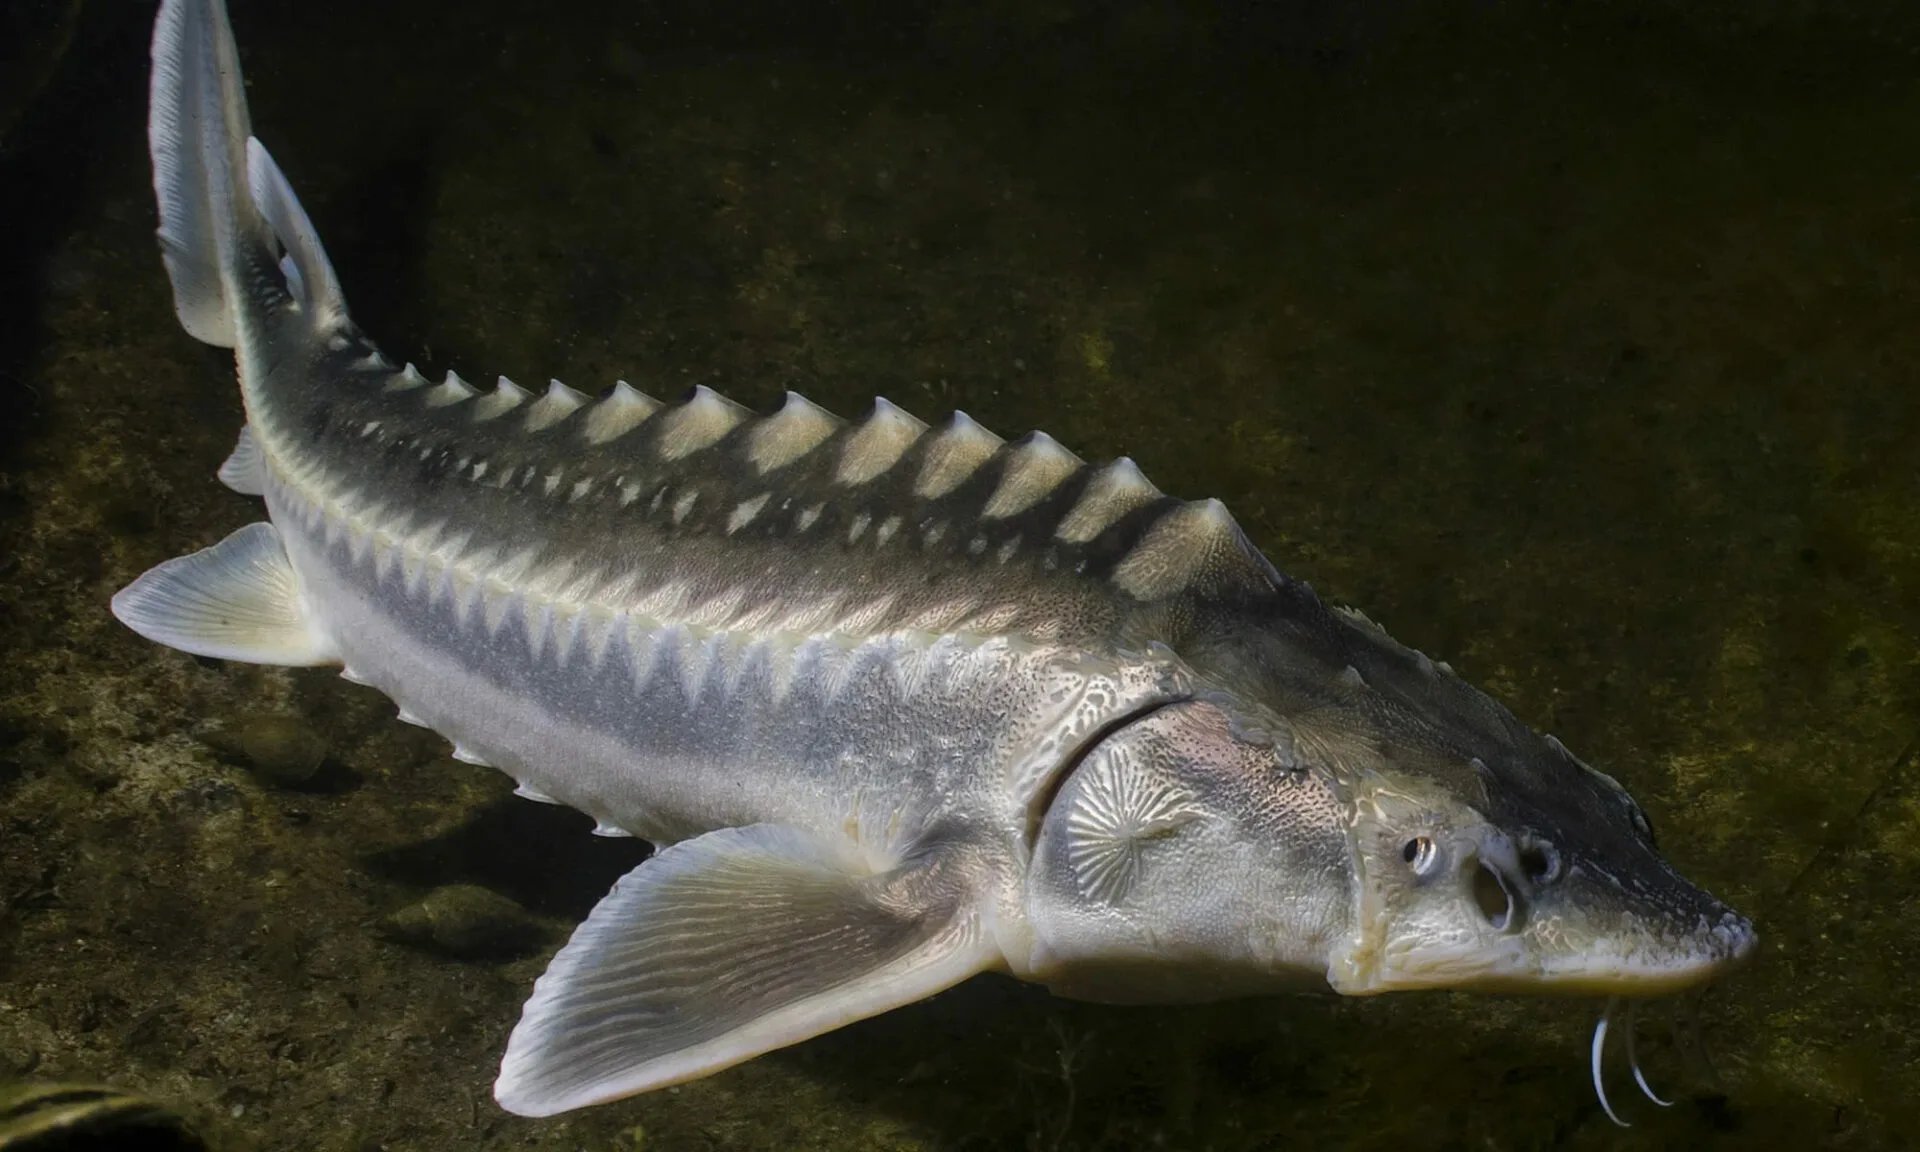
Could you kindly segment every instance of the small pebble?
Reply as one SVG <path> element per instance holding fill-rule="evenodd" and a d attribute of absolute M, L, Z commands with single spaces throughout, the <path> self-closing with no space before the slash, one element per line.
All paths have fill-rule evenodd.
<path fill-rule="evenodd" d="M 612 1142 L 612 1148 L 617 1152 L 645 1152 L 647 1146 L 645 1129 L 642 1125 L 636 1124 L 631 1127 L 615 1135 Z"/>
<path fill-rule="evenodd" d="M 545 934 L 542 925 L 512 900 L 477 885 L 451 885 L 434 890 L 423 899 L 389 916 L 382 925 L 392 938 L 458 959 L 502 958 L 523 955 L 542 943 Z"/>

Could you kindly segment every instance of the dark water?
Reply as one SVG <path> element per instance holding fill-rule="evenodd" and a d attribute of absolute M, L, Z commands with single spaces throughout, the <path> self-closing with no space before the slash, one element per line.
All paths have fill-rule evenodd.
<path fill-rule="evenodd" d="M 258 516 L 211 477 L 241 421 L 228 363 L 178 330 L 156 254 L 143 134 L 146 4 L 20 6 L 0 85 L 0 453 L 0 1074 L 112 1080 L 172 1100 L 232 1148 L 1088 1149 L 1903 1147 L 1920 1119 L 1920 764 L 1920 15 L 1907 6 L 1499 4 L 968 3 L 519 5 L 234 3 L 256 124 L 316 217 L 361 323 L 392 352 L 431 368 L 604 388 L 617 374 L 661 395 L 704 381 L 761 408 L 792 387 L 847 415 L 877 392 L 927 416 L 958 406 L 1005 435 L 1040 426 L 1091 459 L 1128 452 L 1169 492 L 1222 497 L 1276 562 L 1480 682 L 1634 790 L 1682 870 L 1757 919 L 1767 948 L 1700 1013 L 1716 1074 L 1687 1059 L 1655 1012 L 1641 1047 L 1676 1108 L 1626 1102 L 1631 1132 L 1607 1123 L 1586 1081 L 1590 1004 L 1440 995 L 1132 1010 L 1070 1004 L 993 978 L 694 1085 L 552 1122 L 506 1118 L 486 1096 L 499 1050 L 545 955 L 636 852 L 587 837 L 585 819 L 510 801 L 505 778 L 451 763 L 437 737 L 395 724 L 387 703 L 328 674 L 199 662 L 140 642 L 106 615 L 105 598 L 133 575 Z M 450 883 L 490 887 L 539 916 L 540 944 L 509 959 L 453 958 L 395 938 L 382 919 Z M 292 716 L 320 734 L 328 761 L 295 788 L 263 778 L 217 732 Z"/>

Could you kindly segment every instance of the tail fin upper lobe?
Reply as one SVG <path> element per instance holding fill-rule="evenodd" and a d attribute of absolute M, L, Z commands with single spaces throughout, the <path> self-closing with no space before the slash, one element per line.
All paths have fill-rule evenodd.
<path fill-rule="evenodd" d="M 316 328 L 345 322 L 346 312 L 336 278 L 308 218 L 276 165 L 251 134 L 238 57 L 222 0 L 164 0 L 153 37 L 149 140 L 160 219 L 159 238 L 181 324 L 197 339 L 220 346 L 239 347 L 249 317 L 289 310 L 305 312 Z"/>

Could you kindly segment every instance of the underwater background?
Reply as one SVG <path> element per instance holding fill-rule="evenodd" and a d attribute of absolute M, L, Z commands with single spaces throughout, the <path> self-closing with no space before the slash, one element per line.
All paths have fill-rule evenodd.
<path fill-rule="evenodd" d="M 1306 996 L 1173 1009 L 1084 1006 L 994 976 L 694 1084 L 545 1122 L 505 1116 L 488 1093 L 504 1040 L 548 955 L 645 846 L 590 838 L 586 816 L 513 800 L 508 777 L 452 762 L 446 744 L 332 673 L 201 661 L 144 642 L 111 619 L 106 598 L 139 572 L 259 517 L 212 478 L 242 422 L 229 357 L 179 330 L 157 251 L 144 122 L 150 2 L 11 0 L 0 27 L 0 1080 L 107 1081 L 177 1108 L 217 1149 L 1271 1150 L 1301 1148 L 1897 1148 L 1920 1136 L 1920 48 L 1920 6 L 1903 3 L 1233 3 L 1228 0 L 491 3 L 231 3 L 257 131 L 316 218 L 358 321 L 397 361 L 602 392 L 617 376 L 664 397 L 702 382 L 764 410 L 790 387 L 849 417 L 880 393 L 925 418 L 959 407 L 1005 436 L 1041 427 L 1090 460 L 1128 453 L 1170 494 L 1221 497 L 1276 564 L 1459 670 L 1632 790 L 1680 871 L 1756 919 L 1763 952 L 1699 1005 L 1643 1010 L 1640 1053 L 1670 1110 L 1642 1100 L 1616 1060 L 1610 1094 L 1634 1128 L 1613 1127 L 1588 1083 L 1591 1002 L 1434 994 L 1352 1001 Z M 1674 1035 L 1696 1017 L 1704 1056 Z"/>

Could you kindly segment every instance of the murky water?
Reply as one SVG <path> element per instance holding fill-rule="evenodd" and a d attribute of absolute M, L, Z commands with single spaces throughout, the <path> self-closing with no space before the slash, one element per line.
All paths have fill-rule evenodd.
<path fill-rule="evenodd" d="M 1586 1083 L 1587 1003 L 1439 996 L 1130 1010 L 1065 1003 L 994 977 L 687 1087 L 549 1122 L 507 1118 L 486 1095 L 505 1036 L 546 956 L 638 850 L 588 838 L 585 818 L 529 805 L 333 674 L 201 662 L 139 641 L 106 615 L 106 596 L 139 571 L 258 517 L 211 478 L 241 422 L 228 364 L 178 330 L 155 249 L 144 131 L 145 7 L 90 3 L 47 83 L 4 85 L 0 329 L 0 1074 L 111 1080 L 173 1101 L 230 1148 L 1033 1149 L 1899 1147 L 1920 1120 L 1920 916 L 1920 465 L 1919 20 L 1900 5 L 1752 18 L 1664 6 L 1390 5 L 1357 16 L 1216 4 L 851 4 L 825 13 L 678 2 L 586 12 L 552 5 L 234 5 L 256 123 L 317 220 L 359 320 L 391 352 L 428 368 L 603 389 L 618 375 L 660 395 L 703 381 L 761 408 L 791 387 L 846 415 L 878 393 L 926 416 L 959 406 L 1004 435 L 1042 427 L 1089 459 L 1128 453 L 1168 492 L 1222 497 L 1278 564 L 1457 668 L 1630 786 L 1682 871 L 1757 918 L 1766 952 L 1703 1005 L 1708 1070 L 1651 1013 L 1641 1045 L 1669 1111 L 1613 1086 L 1635 1128 L 1608 1124 Z M 448 885 L 479 885 L 534 915 L 477 950 L 399 929 L 389 917 Z M 324 748 L 261 753 L 261 724 L 293 720 Z"/>

